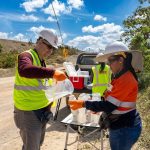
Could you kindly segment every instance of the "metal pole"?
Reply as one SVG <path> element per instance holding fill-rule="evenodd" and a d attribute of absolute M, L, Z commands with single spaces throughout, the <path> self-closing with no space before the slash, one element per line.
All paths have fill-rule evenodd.
<path fill-rule="evenodd" d="M 100 133 L 101 135 L 101 150 L 103 150 L 103 129 L 102 128 Z"/>

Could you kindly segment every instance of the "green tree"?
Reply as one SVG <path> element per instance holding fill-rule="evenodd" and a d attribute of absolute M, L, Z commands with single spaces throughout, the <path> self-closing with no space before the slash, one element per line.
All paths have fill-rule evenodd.
<path fill-rule="evenodd" d="M 140 50 L 144 52 L 150 49 L 150 45 L 149 41 L 150 35 L 150 6 L 146 6 L 146 7 L 139 6 L 132 15 L 127 18 L 123 23 L 125 28 L 125 32 L 123 33 L 123 37 L 125 37 L 125 40 L 129 42 L 129 45 L 131 49 L 133 49 Z"/>
<path fill-rule="evenodd" d="M 142 5 L 145 1 L 146 2 L 150 3 L 150 0 L 139 0 L 139 1 Z"/>
<path fill-rule="evenodd" d="M 131 50 L 139 50 L 143 52 L 144 60 L 144 73 L 139 74 L 140 84 L 141 89 L 146 88 L 150 85 L 150 77 L 149 72 L 150 74 L 150 4 L 149 6 L 150 0 L 139 0 L 140 4 L 140 6 L 134 11 L 132 15 L 127 18 L 123 23 L 125 31 L 122 35 L 126 42 L 128 42 Z"/>

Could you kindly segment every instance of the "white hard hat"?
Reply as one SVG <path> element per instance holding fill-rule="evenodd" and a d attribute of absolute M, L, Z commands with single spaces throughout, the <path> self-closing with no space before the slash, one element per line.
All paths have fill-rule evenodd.
<path fill-rule="evenodd" d="M 105 54 L 101 52 L 96 56 L 96 60 L 97 62 L 97 58 L 101 57 L 102 58 L 102 56 Z M 99 58 L 98 62 L 106 62 L 102 59 L 100 59 Z"/>
<path fill-rule="evenodd" d="M 43 29 L 43 30 L 39 32 L 39 36 L 46 40 L 47 42 L 55 48 L 59 48 L 57 46 L 58 42 L 58 38 L 57 37 L 51 30 Z"/>
<path fill-rule="evenodd" d="M 101 62 L 106 62 L 107 60 L 110 56 L 120 54 L 124 56 L 126 54 L 123 52 L 127 52 L 132 53 L 132 66 L 133 66 L 135 70 L 140 71 L 144 70 L 143 69 L 143 60 L 142 53 L 139 51 L 133 50 L 129 50 L 127 46 L 124 43 L 117 41 L 115 42 L 114 42 L 110 44 L 108 44 L 105 48 L 105 50 L 102 56 L 102 54 L 99 55 L 99 53 L 96 57 L 96 61 Z"/>
<path fill-rule="evenodd" d="M 115 53 L 123 51 L 124 52 L 128 52 L 129 50 L 127 46 L 123 43 L 118 41 L 117 41 L 115 42 L 114 42 L 106 46 L 105 49 L 104 54 Z"/>

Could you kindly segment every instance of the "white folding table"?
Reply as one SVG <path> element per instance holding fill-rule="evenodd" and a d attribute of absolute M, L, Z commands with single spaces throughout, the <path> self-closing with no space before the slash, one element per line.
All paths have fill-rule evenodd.
<path fill-rule="evenodd" d="M 79 142 L 81 142 L 83 140 L 87 142 L 91 145 L 97 150 L 103 150 L 103 135 L 104 130 L 102 130 L 98 124 L 91 123 L 87 123 L 81 124 L 77 122 L 74 122 L 73 119 L 73 115 L 71 114 L 69 115 L 64 119 L 60 122 L 63 123 L 67 125 L 66 137 L 65 141 L 65 145 L 64 150 L 67 150 L 67 146 L 71 144 L 68 144 L 69 134 L 70 131 L 72 131 L 78 134 L 77 135 L 76 141 L 78 142 L 77 146 L 77 150 L 79 150 Z M 87 137 L 89 137 L 97 133 L 98 132 L 100 133 L 98 137 L 99 142 L 100 140 L 100 144 L 99 148 L 95 145 L 89 140 L 87 140 Z M 87 128 L 85 127 L 90 127 L 95 129 L 85 134 L 82 131 L 83 128 Z M 75 125 L 79 128 L 76 130 L 74 130 L 71 126 L 71 125 Z"/>

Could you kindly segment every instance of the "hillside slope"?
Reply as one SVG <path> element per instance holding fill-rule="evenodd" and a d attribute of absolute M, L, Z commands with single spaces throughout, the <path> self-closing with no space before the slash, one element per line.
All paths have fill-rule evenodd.
<path fill-rule="evenodd" d="M 0 39 L 0 68 L 14 68 L 17 55 L 21 52 L 26 51 L 24 50 L 29 50 L 30 48 L 34 48 L 34 46 L 35 44 L 28 42 L 29 43 L 24 42 L 9 40 L 4 39 Z M 61 64 L 68 59 L 63 57 L 63 51 L 64 47 L 61 46 L 59 46 L 59 48 L 53 52 L 53 53 L 46 61 L 47 65 L 48 64 L 54 65 Z M 68 57 L 74 55 L 78 55 L 76 54 L 81 53 L 78 49 L 67 46 L 64 48 L 68 50 Z"/>

